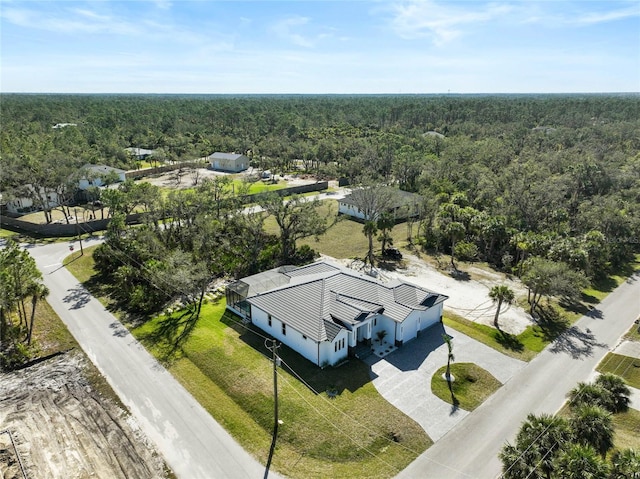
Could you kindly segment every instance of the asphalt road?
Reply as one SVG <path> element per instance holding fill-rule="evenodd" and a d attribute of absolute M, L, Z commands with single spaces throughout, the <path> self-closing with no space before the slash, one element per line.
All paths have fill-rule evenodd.
<path fill-rule="evenodd" d="M 615 290 L 594 310 L 587 316 L 583 316 L 565 335 L 549 346 L 479 408 L 469 415 L 398 475 L 397 479 L 436 479 L 463 478 L 486 479 L 499 477 L 501 473 L 501 463 L 498 458 L 498 453 L 506 441 L 513 442 L 521 423 L 529 413 L 555 413 L 561 408 L 569 391 L 580 381 L 587 381 L 596 366 L 606 354 L 616 346 L 621 337 L 631 326 L 640 313 L 640 274 L 636 274 Z"/>
<path fill-rule="evenodd" d="M 55 243 L 43 246 L 27 247 L 44 276 L 44 282 L 50 290 L 48 301 L 67 326 L 86 353 L 106 378 L 122 401 L 129 409 L 143 431 L 156 446 L 179 479 L 257 478 L 264 476 L 264 467 L 245 451 L 153 357 L 147 352 L 97 299 L 93 298 L 61 263 L 62 259 L 69 254 L 69 243 Z M 277 474 L 269 473 L 269 478 L 277 478 Z"/>

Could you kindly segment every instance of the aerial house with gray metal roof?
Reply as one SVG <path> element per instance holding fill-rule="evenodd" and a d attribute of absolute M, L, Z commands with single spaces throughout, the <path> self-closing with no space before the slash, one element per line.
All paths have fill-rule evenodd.
<path fill-rule="evenodd" d="M 337 364 L 354 355 L 356 351 L 371 347 L 373 341 L 381 335 L 396 348 L 416 337 L 423 331 L 441 320 L 443 303 L 448 297 L 413 284 L 396 280 L 386 283 L 327 261 L 321 261 L 300 267 L 285 266 L 244 278 L 229 285 L 226 291 L 227 307 L 320 367 Z"/>

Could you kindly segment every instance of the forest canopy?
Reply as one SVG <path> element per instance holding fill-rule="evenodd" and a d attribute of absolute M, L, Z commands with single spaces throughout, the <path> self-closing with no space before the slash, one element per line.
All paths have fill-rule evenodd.
<path fill-rule="evenodd" d="M 417 241 L 425 247 L 452 253 L 463 259 L 481 259 L 521 274 L 528 258 L 541 257 L 563 263 L 592 277 L 604 274 L 612 267 L 629 261 L 640 245 L 640 96 L 636 94 L 598 95 L 292 95 L 241 96 L 207 95 L 33 95 L 5 94 L 1 96 L 2 111 L 0 191 L 7 197 L 38 179 L 47 184 L 62 182 L 75 170 L 88 163 L 135 169 L 137 163 L 125 150 L 129 147 L 152 149 L 157 161 L 188 161 L 217 151 L 245 153 L 257 167 L 283 173 L 303 170 L 323 178 L 346 178 L 353 182 L 366 181 L 393 184 L 405 190 L 421 193 L 425 198 Z M 53 129 L 63 122 L 76 125 Z"/>

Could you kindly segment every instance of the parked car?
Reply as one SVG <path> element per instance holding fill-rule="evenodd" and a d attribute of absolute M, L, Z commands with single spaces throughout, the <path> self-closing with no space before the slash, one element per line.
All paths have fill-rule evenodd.
<path fill-rule="evenodd" d="M 384 257 L 389 258 L 395 260 L 401 260 L 403 257 L 400 251 L 396 248 L 388 248 L 384 250 L 383 255 Z"/>

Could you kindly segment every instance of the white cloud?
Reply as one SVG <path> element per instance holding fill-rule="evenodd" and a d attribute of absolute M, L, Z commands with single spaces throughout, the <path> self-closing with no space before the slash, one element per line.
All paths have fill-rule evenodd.
<path fill-rule="evenodd" d="M 164 10 L 169 10 L 172 6 L 172 2 L 168 0 L 155 0 L 155 4 L 157 8 Z"/>
<path fill-rule="evenodd" d="M 104 33 L 124 35 L 134 34 L 136 30 L 135 25 L 109 16 L 101 15 L 86 9 L 67 9 L 64 15 L 53 16 L 42 11 L 12 8 L 6 8 L 1 16 L 9 22 L 18 26 L 66 34 L 87 33 Z"/>
<path fill-rule="evenodd" d="M 512 6 L 491 3 L 487 4 L 475 4 L 471 3 L 457 4 L 440 4 L 430 0 L 421 1 L 415 0 L 408 2 L 400 3 L 393 5 L 394 14 L 392 25 L 396 33 L 402 38 L 411 39 L 426 37 L 431 38 L 436 45 L 442 45 L 464 34 L 464 27 L 487 22 L 511 12 Z"/>
<path fill-rule="evenodd" d="M 589 25 L 615 21 L 633 17 L 640 17 L 640 3 L 637 3 L 627 8 L 626 8 L 602 12 L 595 12 L 584 14 L 574 20 L 575 23 L 585 25 Z"/>
<path fill-rule="evenodd" d="M 282 20 L 273 25 L 271 29 L 278 37 L 287 40 L 296 45 L 308 48 L 314 45 L 315 42 L 294 31 L 296 28 L 304 26 L 309 23 L 309 17 L 293 16 Z"/>

